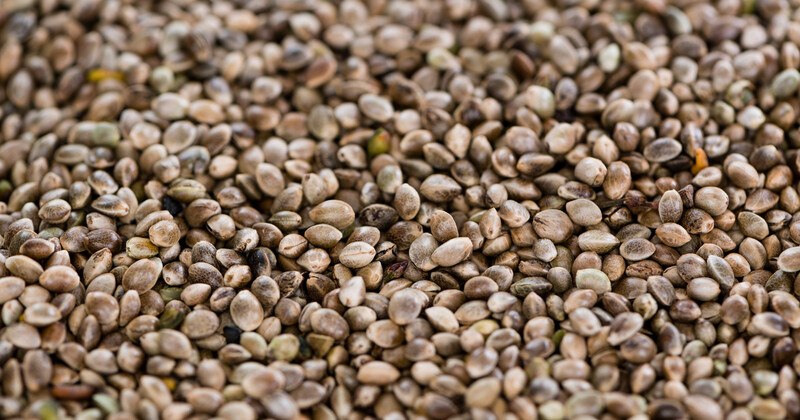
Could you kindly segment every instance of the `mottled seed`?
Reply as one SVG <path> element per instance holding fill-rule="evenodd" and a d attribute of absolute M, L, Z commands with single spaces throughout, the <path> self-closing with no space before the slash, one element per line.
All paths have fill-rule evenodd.
<path fill-rule="evenodd" d="M 160 259 L 156 258 L 142 259 L 135 262 L 126 269 L 122 277 L 122 286 L 127 290 L 133 290 L 141 294 L 153 288 L 160 276 L 163 265 Z"/>
<path fill-rule="evenodd" d="M 80 283 L 80 277 L 72 268 L 65 266 L 53 266 L 44 271 L 39 277 L 39 283 L 47 290 L 58 293 L 69 292 L 76 288 Z"/>
<path fill-rule="evenodd" d="M 264 313 L 261 304 L 253 293 L 247 290 L 242 290 L 233 299 L 230 304 L 230 311 L 231 317 L 235 324 L 244 331 L 253 331 L 260 325 L 264 317 Z"/>
<path fill-rule="evenodd" d="M 472 241 L 467 238 L 454 238 L 440 245 L 434 250 L 430 256 L 431 261 L 437 265 L 445 267 L 450 267 L 468 258 L 471 253 L 473 246 Z"/>

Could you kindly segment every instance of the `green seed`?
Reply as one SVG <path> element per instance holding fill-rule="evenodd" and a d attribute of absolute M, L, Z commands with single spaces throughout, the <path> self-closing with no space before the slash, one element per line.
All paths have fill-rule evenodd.
<path fill-rule="evenodd" d="M 376 130 L 368 142 L 367 146 L 367 150 L 369 157 L 374 157 L 378 155 L 388 153 L 391 147 L 391 137 L 388 132 L 381 128 L 381 129 Z"/>
<path fill-rule="evenodd" d="M 158 326 L 159 329 L 173 329 L 178 327 L 182 322 L 185 316 L 185 314 L 180 310 L 171 306 L 164 311 L 159 319 Z M 177 288 L 168 288 L 171 289 L 179 289 Z"/>

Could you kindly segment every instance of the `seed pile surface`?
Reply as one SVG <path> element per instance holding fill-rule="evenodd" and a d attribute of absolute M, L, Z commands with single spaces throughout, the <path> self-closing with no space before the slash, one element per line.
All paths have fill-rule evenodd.
<path fill-rule="evenodd" d="M 800 14 L 796 0 L 619 0 L 340 0 L 1 0 L 0 7 L 0 243 L 0 417 L 54 419 L 423 419 L 776 419 L 800 417 L 798 341 L 800 337 L 800 197 L 798 193 Z"/>

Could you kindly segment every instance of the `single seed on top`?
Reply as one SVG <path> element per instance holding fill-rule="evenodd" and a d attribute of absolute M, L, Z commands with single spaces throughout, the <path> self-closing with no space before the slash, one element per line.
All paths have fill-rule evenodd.
<path fill-rule="evenodd" d="M 261 304 L 253 293 L 247 290 L 242 290 L 236 294 L 230 304 L 230 312 L 231 318 L 237 326 L 244 331 L 253 331 L 260 325 L 264 317 L 264 313 Z"/>
<path fill-rule="evenodd" d="M 400 377 L 400 373 L 395 367 L 388 363 L 380 361 L 372 361 L 361 366 L 358 370 L 356 379 L 360 382 L 369 385 L 387 385 L 395 382 Z"/>
<path fill-rule="evenodd" d="M 800 246 L 788 248 L 782 251 L 777 260 L 777 265 L 780 270 L 788 272 L 795 272 L 800 271 Z"/>
<path fill-rule="evenodd" d="M 47 268 L 39 277 L 39 284 L 46 289 L 53 292 L 60 293 L 70 292 L 80 284 L 80 276 L 70 267 L 60 265 Z"/>
<path fill-rule="evenodd" d="M 434 250 L 430 256 L 432 262 L 437 265 L 445 267 L 450 267 L 455 265 L 462 261 L 466 260 L 471 254 L 473 247 L 472 241 L 468 238 L 461 237 L 452 239 L 440 245 Z"/>
<path fill-rule="evenodd" d="M 611 283 L 607 275 L 602 271 L 595 269 L 582 269 L 577 272 L 575 279 L 576 286 L 580 289 L 588 289 L 592 290 L 599 295 L 611 291 Z"/>
<path fill-rule="evenodd" d="M 598 224 L 602 221 L 602 213 L 599 207 L 595 203 L 590 200 L 582 198 L 581 198 L 567 202 L 565 208 L 567 213 L 572 221 L 579 226 L 590 226 Z"/>
<path fill-rule="evenodd" d="M 665 192 L 660 198 L 658 210 L 660 219 L 664 223 L 676 223 L 680 220 L 683 213 L 683 201 L 681 198 L 679 193 L 673 189 Z"/>
<path fill-rule="evenodd" d="M 357 241 L 346 245 L 339 253 L 339 261 L 348 268 L 360 268 L 365 266 L 372 261 L 376 253 L 375 249 L 369 244 L 365 242 Z"/>
<path fill-rule="evenodd" d="M 163 265 L 159 258 L 139 259 L 129 266 L 124 272 L 122 279 L 122 286 L 127 290 L 133 290 L 137 292 L 141 295 L 154 287 L 161 273 Z"/>
<path fill-rule="evenodd" d="M 621 244 L 619 250 L 622 257 L 629 261 L 639 261 L 647 259 L 656 252 L 656 246 L 647 239 L 641 238 L 633 238 L 626 241 Z"/>
<path fill-rule="evenodd" d="M 311 220 L 316 223 L 323 223 L 331 225 L 338 229 L 343 229 L 351 225 L 355 220 L 355 214 L 352 208 L 345 202 L 338 200 L 328 200 L 312 208 L 308 214 Z"/>
<path fill-rule="evenodd" d="M 573 225 L 567 214 L 559 210 L 553 209 L 539 211 L 533 218 L 533 227 L 536 234 L 543 238 L 552 240 L 556 244 L 562 243 L 568 239 L 572 233 L 573 229 Z"/>

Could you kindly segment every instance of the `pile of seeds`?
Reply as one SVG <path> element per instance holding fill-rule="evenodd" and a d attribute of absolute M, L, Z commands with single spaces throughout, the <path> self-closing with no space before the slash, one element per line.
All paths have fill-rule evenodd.
<path fill-rule="evenodd" d="M 0 5 L 0 407 L 0 418 L 81 419 L 391 419 L 776 419 L 800 417 L 800 301 L 800 197 L 797 181 L 800 169 L 800 11 L 797 0 L 335 0 L 1 0 Z"/>

